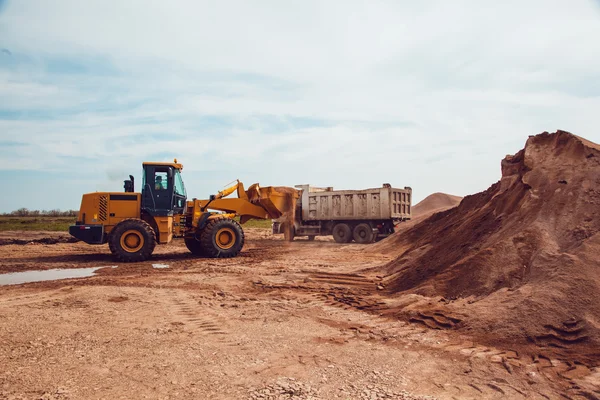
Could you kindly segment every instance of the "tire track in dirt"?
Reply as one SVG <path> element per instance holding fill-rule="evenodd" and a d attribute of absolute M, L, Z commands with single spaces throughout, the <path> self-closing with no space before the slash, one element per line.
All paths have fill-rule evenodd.
<path fill-rule="evenodd" d="M 315 282 L 336 286 L 340 285 L 344 287 L 352 287 L 362 289 L 371 290 L 376 287 L 376 282 L 374 280 L 363 275 L 355 274 L 332 273 L 321 272 L 317 273 L 311 273 L 309 279 Z"/>
<path fill-rule="evenodd" d="M 287 295 L 291 292 L 299 298 L 304 307 L 312 305 L 327 310 L 327 318 L 312 316 L 322 323 L 341 330 L 340 337 L 327 338 L 332 342 L 341 343 L 351 339 L 366 340 L 378 340 L 392 345 L 403 346 L 408 343 L 424 343 L 424 336 L 428 337 L 425 347 L 447 353 L 452 357 L 465 357 L 472 365 L 484 363 L 490 371 L 495 371 L 489 376 L 474 377 L 470 385 L 457 385 L 460 395 L 481 397 L 540 398 L 555 398 L 557 392 L 568 392 L 568 396 L 591 398 L 592 391 L 580 388 L 572 377 L 590 374 L 588 367 L 552 360 L 546 363 L 544 358 L 532 359 L 512 350 L 497 349 L 454 337 L 447 338 L 441 331 L 454 329 L 460 326 L 464 317 L 436 309 L 411 313 L 406 323 L 384 313 L 390 307 L 375 294 L 377 281 L 364 276 L 353 274 L 343 274 L 313 273 L 304 278 L 305 286 L 292 282 L 272 286 L 266 285 L 271 291 L 285 291 Z M 547 328 L 554 333 L 549 339 L 565 338 L 577 341 L 582 330 L 580 326 L 574 323 L 563 329 Z M 534 376 L 538 374 L 546 380 L 546 388 L 532 388 L 517 384 L 522 378 L 512 380 L 513 374 Z M 357 312 L 368 314 L 365 318 L 357 318 Z M 548 387 L 547 382 L 557 382 L 553 389 Z M 528 384 L 534 384 L 533 378 Z"/>
<path fill-rule="evenodd" d="M 182 289 L 176 289 L 168 291 L 169 306 L 173 320 L 171 322 L 172 325 L 181 325 L 184 331 L 193 334 L 207 335 L 211 337 L 222 344 L 232 346 L 237 345 L 230 337 L 229 329 L 225 320 L 209 310 L 206 306 L 202 305 L 189 293 Z"/>
<path fill-rule="evenodd" d="M 26 307 L 41 308 L 51 305 L 56 305 L 63 302 L 67 298 L 72 295 L 73 295 L 74 291 L 72 287 L 64 287 L 60 289 L 54 289 L 41 291 L 37 291 L 34 293 L 2 299 L 2 303 L 11 307 L 17 307 L 22 306 Z M 73 300 L 72 303 L 76 306 L 77 301 Z"/>

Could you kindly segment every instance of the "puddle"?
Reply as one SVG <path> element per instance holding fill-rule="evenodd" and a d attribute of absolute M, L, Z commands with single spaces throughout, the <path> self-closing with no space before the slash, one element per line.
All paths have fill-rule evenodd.
<path fill-rule="evenodd" d="M 3 274 L 0 274 L 0 286 L 36 282 L 57 280 L 75 278 L 92 277 L 97 270 L 106 267 L 96 267 L 92 268 L 60 269 L 27 271 Z"/>
<path fill-rule="evenodd" d="M 152 267 L 155 269 L 162 269 L 169 268 L 169 265 L 161 264 L 152 264 Z"/>

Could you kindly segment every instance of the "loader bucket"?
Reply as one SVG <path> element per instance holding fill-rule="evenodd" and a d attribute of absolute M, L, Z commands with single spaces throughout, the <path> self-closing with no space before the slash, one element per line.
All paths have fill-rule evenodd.
<path fill-rule="evenodd" d="M 273 186 L 260 188 L 258 184 L 251 185 L 246 192 L 248 196 L 248 200 L 252 203 L 261 207 L 266 211 L 271 219 L 278 219 L 285 215 L 292 221 L 295 213 L 296 204 L 299 194 L 297 190 L 289 187 L 275 187 Z"/>

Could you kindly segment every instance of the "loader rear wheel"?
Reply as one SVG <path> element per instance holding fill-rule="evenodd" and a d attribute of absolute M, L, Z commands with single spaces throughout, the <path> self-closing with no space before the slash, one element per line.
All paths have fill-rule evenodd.
<path fill-rule="evenodd" d="M 156 236 L 154 231 L 150 225 L 144 221 L 137 219 L 125 219 L 117 224 L 112 230 L 108 241 L 111 252 L 118 260 L 125 262 L 137 262 L 147 260 L 151 256 L 156 245 Z"/>
<path fill-rule="evenodd" d="M 365 223 L 361 223 L 356 226 L 353 231 L 353 237 L 356 243 L 364 244 L 373 242 L 374 237 L 373 230 L 370 225 Z"/>
<path fill-rule="evenodd" d="M 228 258 L 238 256 L 244 245 L 244 234 L 240 225 L 234 220 L 227 218 L 220 218 L 210 221 L 201 233 L 201 249 L 204 255 L 215 258 Z"/>
<path fill-rule="evenodd" d="M 337 223 L 333 228 L 332 233 L 334 240 L 338 243 L 349 243 L 352 239 L 352 232 L 350 228 L 347 224 L 343 223 Z"/>
<path fill-rule="evenodd" d="M 184 239 L 186 247 L 189 249 L 192 254 L 197 256 L 201 256 L 205 255 L 202 248 L 201 242 L 197 240 L 194 238 L 188 238 Z"/>

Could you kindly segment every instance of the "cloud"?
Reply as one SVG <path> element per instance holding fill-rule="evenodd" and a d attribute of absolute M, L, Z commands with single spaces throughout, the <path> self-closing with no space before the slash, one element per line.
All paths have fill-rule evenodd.
<path fill-rule="evenodd" d="M 600 56 L 593 50 L 600 35 L 598 5 L 582 0 L 565 4 L 561 1 L 502 2 L 492 5 L 467 1 L 422 3 L 405 1 L 334 1 L 182 2 L 142 1 L 57 0 L 52 2 L 21 0 L 7 3 L 0 18 L 0 45 L 11 49 L 12 56 L 0 60 L 0 171 L 48 171 L 66 176 L 74 174 L 86 184 L 72 187 L 72 192 L 121 189 L 121 180 L 140 170 L 141 162 L 150 158 L 165 160 L 176 157 L 184 163 L 189 195 L 205 196 L 235 178 L 278 185 L 305 183 L 346 188 L 361 188 L 389 182 L 396 186 L 412 186 L 417 200 L 437 190 L 463 195 L 484 189 L 500 176 L 499 159 L 522 148 L 527 135 L 562 128 L 600 142 L 595 126 L 600 105 Z M 63 208 L 77 207 L 78 196 L 65 195 Z M 0 199 L 0 211 L 17 205 Z"/>

